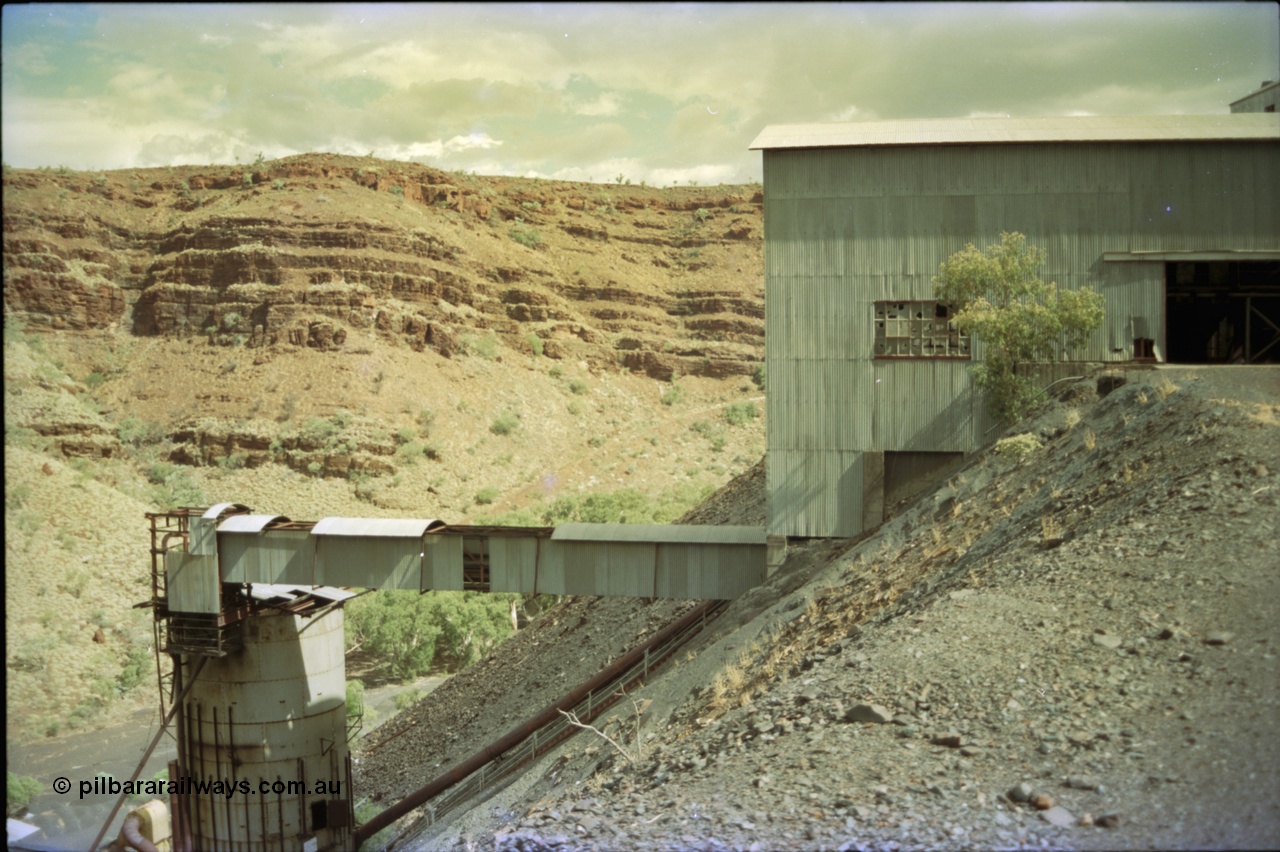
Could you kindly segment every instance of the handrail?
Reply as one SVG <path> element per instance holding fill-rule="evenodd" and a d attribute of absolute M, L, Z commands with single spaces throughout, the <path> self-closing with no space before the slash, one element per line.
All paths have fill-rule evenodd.
<path fill-rule="evenodd" d="M 619 699 L 626 688 L 641 681 L 699 631 L 727 605 L 727 601 L 707 601 L 697 606 L 684 616 L 673 622 L 521 725 L 491 743 L 358 827 L 352 835 L 356 846 L 415 809 L 448 792 L 449 798 L 430 808 L 431 823 L 462 802 L 559 743 L 578 730 L 568 723 L 560 711 L 568 711 L 587 721 L 598 716 Z M 488 768 L 501 760 L 499 772 L 487 772 Z"/>

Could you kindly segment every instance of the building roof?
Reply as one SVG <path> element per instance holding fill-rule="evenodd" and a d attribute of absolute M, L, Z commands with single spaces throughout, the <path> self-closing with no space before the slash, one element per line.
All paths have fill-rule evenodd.
<path fill-rule="evenodd" d="M 377 537 L 404 538 L 420 538 L 430 529 L 443 525 L 442 521 L 431 519 L 345 518 L 328 517 L 317 522 L 310 532 L 316 536 Z"/>
<path fill-rule="evenodd" d="M 1235 101 L 1231 102 L 1229 106 L 1234 106 L 1254 98 L 1263 93 L 1280 86 L 1280 81 L 1264 81 L 1257 90 Z"/>
<path fill-rule="evenodd" d="M 628 524 L 604 524 L 564 523 L 557 526 L 552 536 L 552 541 L 569 542 L 621 542 L 677 544 L 764 545 L 768 542 L 764 527 L 720 525 Z"/>
<path fill-rule="evenodd" d="M 218 528 L 219 533 L 260 533 L 269 525 L 277 521 L 288 522 L 288 518 L 281 515 L 234 515 L 226 519 Z"/>
<path fill-rule="evenodd" d="M 1255 140 L 1280 139 L 1280 113 L 1234 113 L 1202 116 L 1082 116 L 1015 118 L 962 118 L 781 125 L 768 125 L 749 146 L 752 150 L 923 145 L 1037 143 L 1070 142 L 1109 142 Z"/>

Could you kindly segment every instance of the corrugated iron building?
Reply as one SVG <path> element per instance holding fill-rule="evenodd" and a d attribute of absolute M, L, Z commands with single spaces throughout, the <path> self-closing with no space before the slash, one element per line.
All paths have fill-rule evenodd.
<path fill-rule="evenodd" d="M 1092 287 L 1106 297 L 1106 321 L 1082 355 L 1086 361 L 1169 360 L 1171 342 L 1178 360 L 1224 360 L 1234 354 L 1222 329 L 1201 328 L 1206 301 L 1196 281 L 1230 277 L 1260 291 L 1259 301 L 1215 309 L 1247 338 L 1255 312 L 1272 313 L 1280 251 L 1280 116 L 1263 114 L 1235 115 L 923 120 L 767 127 L 750 147 L 764 151 L 769 533 L 792 536 L 851 536 L 880 521 L 885 501 L 907 489 L 911 478 L 936 473 L 977 447 L 990 426 L 967 369 L 982 349 L 958 338 L 933 296 L 932 279 L 945 259 L 971 242 L 981 247 L 998 242 L 1003 231 L 1019 231 L 1048 252 L 1043 278 L 1069 288 Z"/>
<path fill-rule="evenodd" d="M 1240 113 L 1277 112 L 1277 108 L 1280 104 L 1280 81 L 1263 81 L 1259 89 L 1240 99 L 1229 104 L 1232 113 Z"/>

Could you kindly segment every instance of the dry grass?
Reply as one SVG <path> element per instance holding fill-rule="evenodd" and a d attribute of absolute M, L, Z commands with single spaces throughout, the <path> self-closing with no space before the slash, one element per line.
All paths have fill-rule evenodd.
<path fill-rule="evenodd" d="M 1280 405 L 1268 404 L 1256 404 L 1254 410 L 1247 415 L 1254 421 L 1264 425 L 1275 426 L 1280 426 Z"/>
<path fill-rule="evenodd" d="M 1096 434 L 1091 429 L 1087 429 L 1082 438 L 1082 444 L 1086 450 L 1092 450 L 1096 448 L 1097 440 Z"/>
<path fill-rule="evenodd" d="M 1178 385 L 1174 384 L 1167 376 L 1161 376 L 1154 385 L 1154 390 L 1159 399 L 1164 400 L 1180 389 Z"/>
<path fill-rule="evenodd" d="M 1061 538 L 1062 529 L 1057 520 L 1052 515 L 1046 515 L 1041 518 L 1041 525 L 1042 541 L 1046 542 Z"/>

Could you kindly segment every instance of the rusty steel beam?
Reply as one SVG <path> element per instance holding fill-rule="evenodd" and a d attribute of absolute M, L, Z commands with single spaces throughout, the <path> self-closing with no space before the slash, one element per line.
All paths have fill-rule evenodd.
<path fill-rule="evenodd" d="M 723 605 L 724 601 L 706 601 L 693 608 L 689 613 L 666 626 L 643 643 L 608 665 L 590 679 L 576 687 L 530 719 L 492 742 L 398 802 L 357 827 L 353 835 L 356 847 L 391 824 L 518 745 L 538 730 L 560 717 L 560 711 L 571 709 L 592 693 L 624 674 L 633 666 L 644 659 L 647 651 L 685 630 L 717 608 Z"/>

